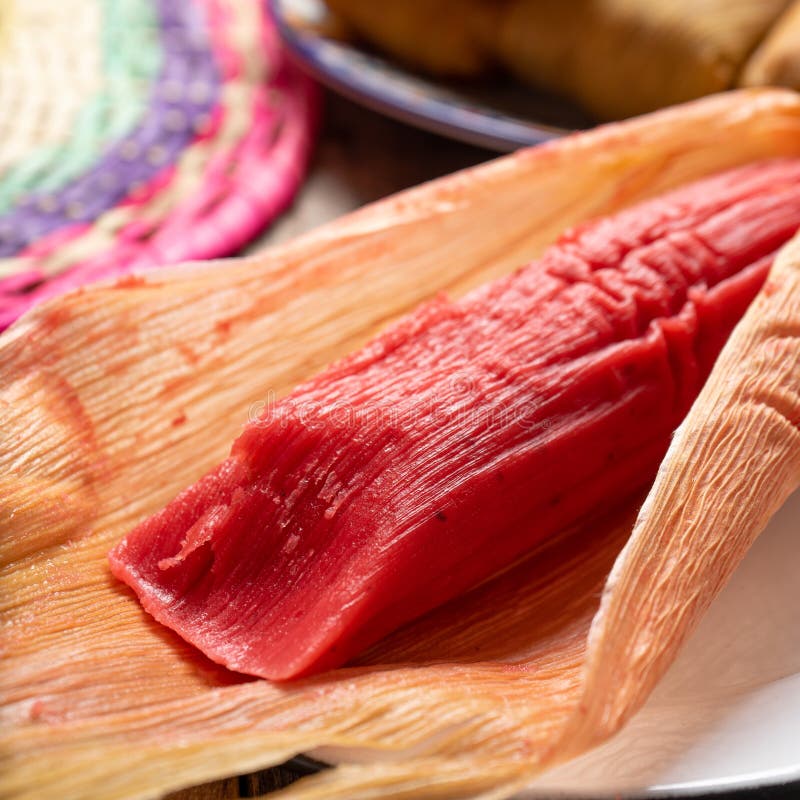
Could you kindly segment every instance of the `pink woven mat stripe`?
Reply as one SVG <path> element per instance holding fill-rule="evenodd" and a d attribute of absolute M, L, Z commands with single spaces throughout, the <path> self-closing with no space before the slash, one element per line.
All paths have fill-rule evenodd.
<path fill-rule="evenodd" d="M 38 302 L 87 283 L 182 261 L 216 258 L 236 252 L 261 232 L 290 203 L 304 177 L 314 140 L 319 104 L 318 89 L 284 55 L 276 33 L 264 10 L 259 7 L 260 37 L 258 53 L 248 52 L 230 36 L 234 20 L 221 0 L 198 0 L 207 16 L 212 46 L 223 80 L 223 94 L 260 60 L 266 61 L 266 79 L 251 88 L 246 104 L 235 108 L 223 100 L 204 131 L 194 139 L 178 163 L 167 168 L 122 201 L 110 213 L 123 213 L 127 219 L 116 231 L 112 239 L 53 275 L 53 264 L 73 252 L 91 248 L 95 240 L 102 241 L 101 231 L 93 224 L 80 224 L 54 233 L 28 247 L 19 257 L 19 271 L 0 280 L 0 330 Z M 192 177 L 185 166 L 193 154 L 207 155 L 194 190 L 180 195 L 181 181 Z M 221 145 L 225 126 L 246 113 L 245 125 L 238 139 Z M 170 192 L 177 193 L 172 206 L 159 217 L 159 205 Z M 22 293 L 18 289 L 33 280 L 42 281 L 33 290 Z"/>

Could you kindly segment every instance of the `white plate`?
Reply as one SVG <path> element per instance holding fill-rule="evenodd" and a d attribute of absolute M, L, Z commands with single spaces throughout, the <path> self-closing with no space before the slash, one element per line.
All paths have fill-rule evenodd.
<path fill-rule="evenodd" d="M 770 523 L 703 620 L 684 650 L 644 707 L 616 737 L 599 748 L 542 776 L 522 797 L 551 799 L 561 793 L 585 798 L 686 796 L 797 782 L 795 795 L 790 790 L 781 797 L 800 797 L 800 537 L 800 492 L 796 492 Z"/>

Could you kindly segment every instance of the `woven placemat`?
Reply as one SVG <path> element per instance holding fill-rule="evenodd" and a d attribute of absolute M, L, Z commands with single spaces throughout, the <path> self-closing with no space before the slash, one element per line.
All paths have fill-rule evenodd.
<path fill-rule="evenodd" d="M 318 97 L 315 86 L 286 59 L 263 4 L 257 0 L 34 0 L 3 0 L 0 16 L 0 330 L 41 300 L 92 281 L 181 261 L 213 258 L 237 252 L 289 204 L 303 177 L 313 141 Z"/>

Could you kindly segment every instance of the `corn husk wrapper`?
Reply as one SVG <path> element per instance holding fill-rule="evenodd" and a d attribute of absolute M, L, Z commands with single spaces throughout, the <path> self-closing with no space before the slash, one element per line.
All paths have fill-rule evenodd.
<path fill-rule="evenodd" d="M 768 33 L 750 57 L 740 74 L 738 83 L 742 86 L 783 86 L 797 90 L 800 88 L 800 0 L 794 0 L 787 9 L 772 26 Z"/>
<path fill-rule="evenodd" d="M 569 4 L 555 0 L 512 0 L 499 24 L 493 47 L 502 64 L 525 81 L 571 98 L 599 119 L 618 119 L 731 88 L 749 56 L 787 5 L 787 0 L 661 0 L 578 0 Z"/>
<path fill-rule="evenodd" d="M 0 795 L 5 797 L 140 798 L 281 762 L 295 753 L 314 751 L 341 764 L 288 789 L 293 797 L 507 797 L 536 773 L 607 738 L 638 708 L 765 521 L 798 481 L 797 386 L 797 260 L 788 255 L 732 343 L 674 444 L 631 537 L 635 508 L 581 530 L 566 532 L 525 562 L 383 641 L 349 668 L 287 686 L 246 679 L 217 667 L 147 616 L 129 591 L 110 577 L 105 554 L 136 521 L 156 510 L 223 456 L 249 415 L 438 290 L 459 294 L 536 256 L 565 227 L 718 170 L 776 155 L 800 156 L 800 98 L 788 92 L 764 91 L 719 96 L 526 151 L 390 198 L 264 254 L 223 264 L 189 266 L 65 296 L 33 311 L 0 339 L 0 531 L 2 627 Z"/>
<path fill-rule="evenodd" d="M 346 28 L 408 64 L 432 73 L 448 76 L 475 77 L 491 70 L 493 57 L 491 43 L 498 22 L 505 9 L 503 4 L 478 0 L 428 0 L 422 3 L 391 0 L 379 4 L 365 0 L 325 0 L 325 5 L 336 14 L 336 20 Z"/>
<path fill-rule="evenodd" d="M 569 98 L 597 119 L 620 119 L 734 87 L 756 47 L 771 51 L 763 67 L 756 67 L 746 85 L 777 85 L 799 88 L 779 76 L 798 67 L 796 31 L 777 34 L 777 28 L 787 28 L 780 19 L 791 0 L 616 0 L 427 0 L 418 3 L 405 0 L 325 0 L 325 4 L 360 36 L 395 57 L 419 69 L 439 75 L 472 76 L 486 73 L 499 65 L 530 85 Z M 778 38 L 782 43 L 764 44 Z"/>

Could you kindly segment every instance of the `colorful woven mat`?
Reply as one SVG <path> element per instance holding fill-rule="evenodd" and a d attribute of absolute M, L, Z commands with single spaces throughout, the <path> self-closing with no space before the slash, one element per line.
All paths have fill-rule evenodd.
<path fill-rule="evenodd" d="M 301 182 L 312 144 L 318 97 L 314 85 L 285 58 L 261 0 L 1 0 L 0 5 L 0 331 L 40 300 L 92 281 L 165 264 L 232 254 L 246 244 L 286 207 Z"/>

